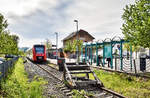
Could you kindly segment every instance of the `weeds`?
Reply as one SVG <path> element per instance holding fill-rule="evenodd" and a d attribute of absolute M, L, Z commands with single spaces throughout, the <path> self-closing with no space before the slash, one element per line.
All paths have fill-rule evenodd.
<path fill-rule="evenodd" d="M 74 98 L 85 98 L 86 95 L 88 97 L 90 98 L 94 96 L 93 95 L 92 93 L 85 92 L 84 90 L 78 91 L 80 90 L 74 90 L 76 89 L 72 90 L 73 95 L 71 96 Z M 84 95 L 85 95 L 85 96 L 84 96 Z"/>
<path fill-rule="evenodd" d="M 136 77 L 123 74 L 113 73 L 106 72 L 101 70 L 95 70 L 95 72 L 96 74 L 103 83 L 105 87 L 108 87 L 106 88 L 111 89 L 121 94 L 122 94 L 127 97 L 132 98 L 146 98 L 150 97 L 150 80 L 148 80 L 146 81 L 140 78 L 138 78 Z"/>
<path fill-rule="evenodd" d="M 6 78 L 4 82 L 3 80 L 1 84 L 2 88 L 2 89 L 5 93 L 4 92 L 3 97 L 12 98 L 40 98 L 44 97 L 42 95 L 43 88 L 42 85 L 43 85 L 47 82 L 45 81 L 41 78 L 36 77 L 30 82 L 28 82 L 28 78 L 27 74 L 24 69 L 23 60 L 20 58 L 15 65 L 15 66 L 11 74 L 9 74 L 7 78 Z"/>

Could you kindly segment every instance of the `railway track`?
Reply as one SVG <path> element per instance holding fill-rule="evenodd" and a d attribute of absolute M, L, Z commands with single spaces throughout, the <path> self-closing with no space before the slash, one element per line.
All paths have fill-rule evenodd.
<path fill-rule="evenodd" d="M 82 93 L 81 96 L 82 94 L 85 98 L 126 98 L 120 94 L 117 93 L 111 90 L 107 89 L 104 87 L 93 87 L 92 85 L 88 85 L 90 86 L 82 87 L 77 89 L 79 92 L 79 94 L 81 90 L 83 90 L 89 94 L 92 94 L 92 96 L 89 96 L 86 94 L 83 95 Z M 60 89 L 69 97 L 71 98 L 72 93 L 73 95 L 72 89 L 64 85 L 64 83 L 62 79 L 62 76 L 58 75 L 57 73 L 61 74 L 61 75 L 64 73 L 57 71 L 59 70 L 49 65 L 45 64 L 46 65 L 41 65 L 37 64 L 37 66 L 38 66 L 43 70 L 47 72 L 47 73 L 51 75 L 56 79 L 62 83 L 59 85 L 62 85 Z"/>
<path fill-rule="evenodd" d="M 62 73 L 63 72 L 59 72 L 59 76 L 56 72 L 57 71 L 58 72 L 56 69 L 47 65 L 41 64 L 43 65 L 39 64 L 36 64 L 37 66 L 46 72 L 58 81 L 59 84 L 56 85 L 59 85 L 60 90 L 67 96 L 70 98 L 71 98 L 72 93 L 71 90 L 72 89 L 70 89 L 66 86 L 65 85 L 62 80 L 61 77 L 60 73 L 61 75 Z"/>

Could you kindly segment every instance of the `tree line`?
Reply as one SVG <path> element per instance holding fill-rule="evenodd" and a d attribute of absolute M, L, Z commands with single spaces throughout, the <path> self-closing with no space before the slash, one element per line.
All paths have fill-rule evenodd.
<path fill-rule="evenodd" d="M 7 29 L 8 25 L 7 21 L 1 13 L 0 14 L 0 54 L 11 54 L 18 55 L 19 53 L 18 45 L 19 37 L 16 35 L 11 35 L 9 30 Z"/>

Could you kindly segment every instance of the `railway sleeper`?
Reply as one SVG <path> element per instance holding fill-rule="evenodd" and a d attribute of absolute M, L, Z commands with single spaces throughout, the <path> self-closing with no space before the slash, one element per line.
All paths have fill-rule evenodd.
<path fill-rule="evenodd" d="M 69 89 L 66 87 L 62 87 L 64 88 L 60 88 L 61 91 Z"/>
<path fill-rule="evenodd" d="M 66 92 L 67 97 L 68 96 L 70 96 L 74 93 L 72 92 Z"/>
<path fill-rule="evenodd" d="M 96 97 L 100 97 L 101 98 L 105 96 L 106 94 L 106 92 L 103 92 L 99 94 L 95 94 Z"/>
<path fill-rule="evenodd" d="M 76 85 L 79 86 L 79 85 L 81 86 L 92 85 L 90 84 L 96 85 L 97 83 L 97 81 L 93 80 L 91 81 L 75 81 Z"/>
<path fill-rule="evenodd" d="M 81 70 L 79 71 L 71 71 L 68 73 L 73 74 L 78 74 L 89 73 L 93 73 L 93 71 L 89 70 Z"/>
<path fill-rule="evenodd" d="M 64 94 L 65 93 L 71 92 L 71 90 L 67 89 L 63 90 Z"/>

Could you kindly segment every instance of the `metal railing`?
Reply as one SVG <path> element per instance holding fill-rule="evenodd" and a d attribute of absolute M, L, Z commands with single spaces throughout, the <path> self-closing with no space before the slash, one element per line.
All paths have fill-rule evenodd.
<path fill-rule="evenodd" d="M 13 67 L 15 62 L 17 61 L 19 57 L 14 57 L 16 58 L 13 58 L 10 60 L 4 62 L 0 64 L 0 80 L 6 76 L 9 70 L 9 69 Z"/>

